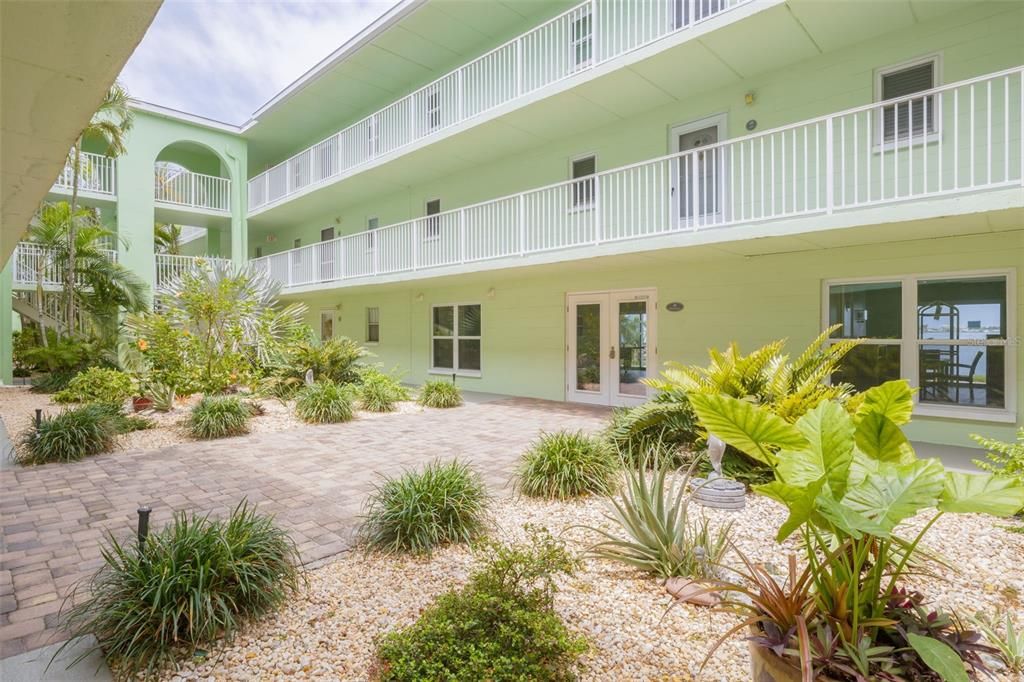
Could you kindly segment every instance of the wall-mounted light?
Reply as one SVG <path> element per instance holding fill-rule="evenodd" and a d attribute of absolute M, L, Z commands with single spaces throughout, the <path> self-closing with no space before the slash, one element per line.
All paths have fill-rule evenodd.
<path fill-rule="evenodd" d="M 754 105 L 756 97 L 755 96 L 755 92 L 752 91 L 745 93 L 744 98 L 745 104 L 748 106 Z"/>
<path fill-rule="evenodd" d="M 496 297 L 496 290 L 494 287 L 490 287 L 486 293 L 486 294 L 489 299 L 492 299 Z"/>
<path fill-rule="evenodd" d="M 425 299 L 423 293 L 418 293 L 415 298 L 416 302 L 421 302 Z"/>
<path fill-rule="evenodd" d="M 272 233 L 266 235 L 266 242 L 268 243 L 272 243 L 276 241 L 277 239 L 276 235 Z"/>

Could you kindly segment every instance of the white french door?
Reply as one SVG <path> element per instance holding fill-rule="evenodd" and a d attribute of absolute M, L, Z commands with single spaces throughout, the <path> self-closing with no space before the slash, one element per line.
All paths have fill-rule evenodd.
<path fill-rule="evenodd" d="M 609 405 L 636 405 L 647 401 L 649 389 L 640 380 L 654 373 L 656 366 L 656 291 L 652 289 L 570 294 L 567 298 L 567 358 L 566 363 L 567 401 Z"/>

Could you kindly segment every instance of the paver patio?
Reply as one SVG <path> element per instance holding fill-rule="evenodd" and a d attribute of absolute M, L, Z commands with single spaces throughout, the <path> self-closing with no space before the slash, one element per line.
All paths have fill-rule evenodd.
<path fill-rule="evenodd" d="M 305 564 L 315 564 L 350 547 L 361 504 L 381 473 L 392 474 L 436 458 L 460 457 L 478 468 L 494 494 L 510 494 L 508 483 L 521 450 L 541 431 L 562 428 L 594 430 L 605 424 L 608 409 L 537 400 L 512 398 L 448 409 L 200 443 L 189 443 L 156 450 L 117 452 L 70 464 L 0 470 L 3 494 L 0 504 L 0 541 L 0 659 L 59 640 L 58 611 L 69 588 L 100 565 L 100 543 L 109 530 L 123 538 L 134 535 L 137 509 L 142 504 L 152 507 L 152 525 L 159 528 L 178 509 L 221 515 L 245 498 L 276 518 L 294 538 Z"/>

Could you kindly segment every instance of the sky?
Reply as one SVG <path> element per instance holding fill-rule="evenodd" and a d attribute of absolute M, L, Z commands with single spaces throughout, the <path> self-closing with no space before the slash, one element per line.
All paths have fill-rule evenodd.
<path fill-rule="evenodd" d="M 395 0 L 165 0 L 147 33 L 123 69 L 120 80 L 134 98 L 237 125 L 243 123 L 267 101 L 391 7 Z"/>

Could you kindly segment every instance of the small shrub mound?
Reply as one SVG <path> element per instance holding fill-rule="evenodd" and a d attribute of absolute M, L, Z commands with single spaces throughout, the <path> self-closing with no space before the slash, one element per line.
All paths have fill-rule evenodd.
<path fill-rule="evenodd" d="M 408 389 L 400 384 L 396 378 L 376 370 L 369 370 L 363 374 L 363 380 L 359 390 L 359 404 L 362 409 L 374 412 L 394 412 L 397 402 L 411 399 Z"/>
<path fill-rule="evenodd" d="M 450 408 L 462 405 L 463 401 L 460 390 L 455 384 L 442 380 L 432 380 L 424 383 L 419 393 L 418 402 L 421 406 L 437 408 Z"/>
<path fill-rule="evenodd" d="M 378 650 L 380 679 L 387 681 L 452 680 L 458 681 L 497 680 L 541 680 L 550 681 L 575 679 L 575 662 L 587 648 L 586 640 L 572 636 L 553 608 L 556 575 L 572 575 L 578 566 L 577 561 L 546 532 L 531 530 L 530 542 L 507 546 L 485 542 L 481 556 L 486 558 L 464 588 L 441 595 L 412 626 L 385 635 Z"/>
<path fill-rule="evenodd" d="M 150 536 L 141 552 L 134 540 L 123 544 L 111 536 L 102 553 L 104 564 L 90 580 L 77 586 L 89 595 L 66 612 L 66 624 L 74 637 L 90 633 L 98 639 L 94 649 L 101 650 L 126 678 L 143 672 L 150 675 L 173 662 L 175 649 L 190 654 L 197 647 L 207 648 L 220 638 L 232 636 L 244 622 L 273 610 L 299 588 L 298 555 L 292 540 L 268 518 L 242 502 L 225 521 L 179 513 L 165 528 Z"/>
<path fill-rule="evenodd" d="M 106 403 L 119 405 L 133 394 L 133 383 L 130 375 L 119 370 L 96 367 L 91 367 L 77 374 L 68 382 L 67 386 L 54 394 L 53 401 L 59 403 Z"/>
<path fill-rule="evenodd" d="M 112 407 L 104 405 L 87 405 L 74 409 L 68 409 L 55 416 L 43 417 L 38 427 L 34 426 L 24 434 L 21 441 L 23 448 L 17 459 L 20 464 L 39 464 L 76 461 L 111 449 L 120 430 L 116 419 L 112 417 Z"/>
<path fill-rule="evenodd" d="M 201 439 L 213 439 L 246 434 L 249 429 L 248 422 L 252 415 L 251 408 L 239 398 L 232 396 L 206 396 L 192 409 L 187 425 L 190 433 L 193 437 Z"/>
<path fill-rule="evenodd" d="M 440 545 L 470 541 L 478 536 L 484 528 L 488 498 L 485 487 L 479 476 L 468 466 L 457 461 L 447 463 L 433 462 L 426 465 L 422 471 L 409 471 L 397 478 L 385 478 L 367 500 L 365 512 L 359 534 L 367 549 L 394 552 L 428 553 Z"/>
<path fill-rule="evenodd" d="M 349 421 L 353 418 L 351 392 L 333 382 L 323 381 L 304 387 L 297 395 L 295 406 L 295 413 L 299 418 L 308 423 L 337 423 Z"/>
<path fill-rule="evenodd" d="M 528 496 L 559 499 L 565 499 L 590 494 L 607 494 L 613 491 L 619 464 L 617 454 L 608 442 L 580 432 L 559 431 L 555 433 L 543 434 L 522 457 L 517 476 L 517 485 L 520 491 Z"/>

